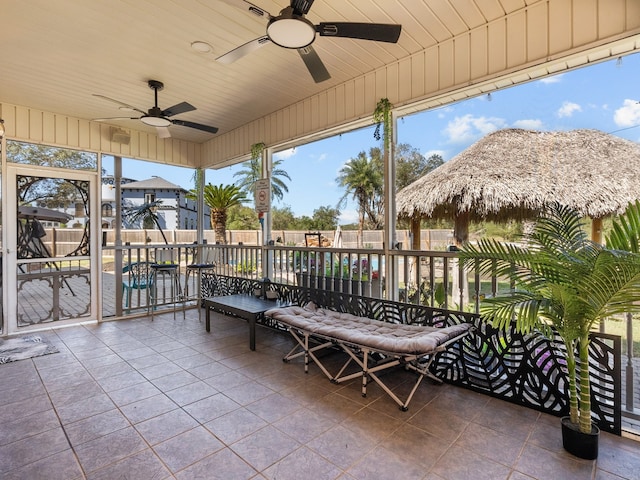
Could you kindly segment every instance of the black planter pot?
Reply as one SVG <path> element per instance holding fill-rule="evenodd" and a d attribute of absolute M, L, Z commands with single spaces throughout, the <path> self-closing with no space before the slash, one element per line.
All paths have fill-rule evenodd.
<path fill-rule="evenodd" d="M 569 417 L 562 417 L 561 421 L 563 445 L 564 449 L 571 454 L 583 459 L 593 460 L 598 457 L 598 443 L 600 431 L 598 425 L 592 424 L 592 428 L 590 433 L 583 433 L 579 431 L 578 427 L 572 424 Z"/>

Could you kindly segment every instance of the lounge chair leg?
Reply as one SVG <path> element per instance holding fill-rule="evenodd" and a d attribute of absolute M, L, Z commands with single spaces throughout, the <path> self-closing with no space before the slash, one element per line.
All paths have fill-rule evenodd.
<path fill-rule="evenodd" d="M 305 373 L 308 374 L 309 356 L 309 336 L 306 332 L 304 335 L 304 353 L 305 351 L 304 359 L 304 363 Z"/>
<path fill-rule="evenodd" d="M 363 364 L 362 377 L 362 397 L 366 397 L 367 391 L 368 366 L 368 360 L 369 352 L 368 350 L 364 350 Z"/>

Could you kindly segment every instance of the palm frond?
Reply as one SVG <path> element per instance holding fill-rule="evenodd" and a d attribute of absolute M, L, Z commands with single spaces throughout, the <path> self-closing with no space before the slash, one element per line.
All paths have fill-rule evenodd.
<path fill-rule="evenodd" d="M 636 202 L 629 205 L 624 214 L 613 221 L 612 228 L 606 239 L 606 243 L 609 248 L 628 251 L 635 253 L 640 253 L 640 201 L 636 200 Z"/>

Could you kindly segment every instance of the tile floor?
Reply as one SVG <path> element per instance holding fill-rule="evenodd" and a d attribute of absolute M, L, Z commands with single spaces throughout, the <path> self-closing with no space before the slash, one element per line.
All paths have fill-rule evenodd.
<path fill-rule="evenodd" d="M 405 413 L 372 384 L 366 399 L 360 396 L 359 384 L 333 385 L 314 366 L 306 376 L 300 362 L 283 363 L 281 358 L 293 345 L 287 335 L 259 327 L 256 352 L 248 349 L 248 327 L 243 321 L 214 314 L 211 334 L 207 334 L 195 310 L 189 310 L 186 319 L 172 314 L 156 315 L 153 323 L 147 318 L 52 330 L 39 333 L 59 347 L 61 353 L 0 365 L 0 478 L 5 480 L 236 479 L 311 480 L 400 479 L 447 480 L 470 479 L 592 479 L 601 480 L 640 479 L 640 442 L 602 433 L 598 461 L 582 461 L 562 451 L 558 418 L 447 385 L 437 386 L 425 381 Z M 392 384 L 400 391 L 406 387 L 407 372 L 397 372 Z"/>

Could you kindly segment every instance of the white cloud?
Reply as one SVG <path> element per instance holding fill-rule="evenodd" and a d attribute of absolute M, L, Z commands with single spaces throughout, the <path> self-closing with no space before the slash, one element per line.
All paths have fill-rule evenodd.
<path fill-rule="evenodd" d="M 443 150 L 437 150 L 433 149 L 435 150 L 430 150 L 424 153 L 424 157 L 428 159 L 429 158 L 434 155 L 438 155 L 444 159 L 446 159 L 447 151 Z"/>
<path fill-rule="evenodd" d="M 277 159 L 287 159 L 295 155 L 296 151 L 295 147 L 289 149 L 283 150 L 274 154 L 274 158 Z"/>
<path fill-rule="evenodd" d="M 560 75 L 548 76 L 550 77 L 545 77 L 539 80 L 539 82 L 545 84 L 549 84 L 558 83 L 562 81 L 562 78 L 564 74 L 558 74 Z"/>
<path fill-rule="evenodd" d="M 338 222 L 341 225 L 357 223 L 358 221 L 358 212 L 355 210 L 346 210 L 342 212 L 341 213 L 339 217 Z"/>
<path fill-rule="evenodd" d="M 574 112 L 578 112 L 582 111 L 582 107 L 578 104 L 572 102 L 564 101 L 560 109 L 556 112 L 558 117 L 568 117 L 572 116 Z"/>
<path fill-rule="evenodd" d="M 522 119 L 514 122 L 513 127 L 533 130 L 541 130 L 543 127 L 543 122 L 538 119 Z"/>
<path fill-rule="evenodd" d="M 453 120 L 449 122 L 443 132 L 447 136 L 450 143 L 467 143 L 472 142 L 490 133 L 500 129 L 506 127 L 507 125 L 504 119 L 495 117 L 474 117 L 471 113 L 461 117 L 457 117 Z"/>
<path fill-rule="evenodd" d="M 624 99 L 623 106 L 616 110 L 614 116 L 615 124 L 621 127 L 627 127 L 640 125 L 640 104 L 637 100 Z"/>

